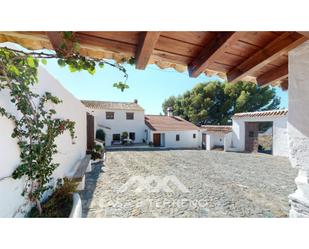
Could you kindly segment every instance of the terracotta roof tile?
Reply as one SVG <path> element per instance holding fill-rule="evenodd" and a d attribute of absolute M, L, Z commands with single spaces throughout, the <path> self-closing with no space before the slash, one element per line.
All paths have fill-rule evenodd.
<path fill-rule="evenodd" d="M 232 131 L 232 126 L 218 125 L 202 125 L 201 127 L 202 131 L 213 132 L 215 132 L 228 133 Z"/>
<path fill-rule="evenodd" d="M 102 101 L 85 100 L 81 100 L 81 101 L 86 107 L 94 109 L 100 109 L 117 110 L 121 110 L 140 111 L 144 111 L 144 110 L 138 103 L 132 102 L 120 102 Z"/>
<path fill-rule="evenodd" d="M 253 117 L 268 117 L 283 116 L 287 115 L 288 111 L 289 110 L 284 109 L 282 110 L 272 110 L 268 111 L 254 112 L 238 113 L 234 114 L 233 118 Z"/>
<path fill-rule="evenodd" d="M 194 130 L 198 130 L 199 128 L 192 123 L 181 118 L 181 117 L 176 116 L 172 116 L 152 115 L 145 115 L 145 123 L 151 130 L 158 131 L 173 131 Z"/>

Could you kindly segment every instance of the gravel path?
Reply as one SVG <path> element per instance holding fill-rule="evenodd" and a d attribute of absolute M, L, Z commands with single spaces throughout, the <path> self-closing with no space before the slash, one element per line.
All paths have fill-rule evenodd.
<path fill-rule="evenodd" d="M 200 150 L 163 150 L 161 151 L 115 151 L 107 152 L 107 159 L 104 165 L 99 164 L 95 165 L 93 171 L 86 176 L 86 189 L 81 192 L 83 203 L 83 217 L 90 217 L 286 217 L 289 211 L 288 200 L 288 195 L 296 189 L 294 182 L 296 170 L 292 169 L 287 158 L 277 157 L 260 154 L 247 154 L 218 152 L 214 151 L 208 152 Z"/>

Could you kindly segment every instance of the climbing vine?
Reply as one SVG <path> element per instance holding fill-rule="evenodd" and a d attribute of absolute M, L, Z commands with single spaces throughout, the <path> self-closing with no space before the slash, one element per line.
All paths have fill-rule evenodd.
<path fill-rule="evenodd" d="M 75 136 L 75 123 L 70 120 L 66 120 L 55 117 L 56 111 L 54 108 L 48 108 L 62 102 L 58 97 L 54 96 L 49 92 L 45 92 L 42 96 L 33 92 L 32 88 L 38 81 L 38 67 L 40 62 L 46 64 L 48 59 L 57 59 L 59 66 L 63 67 L 68 66 L 71 72 L 86 70 L 86 71 L 94 75 L 97 65 L 102 69 L 106 63 L 117 68 L 123 73 L 126 80 L 128 76 L 125 69 L 121 64 L 114 64 L 107 61 L 83 57 L 78 52 L 78 45 L 74 43 L 73 49 L 69 55 L 57 51 L 57 53 L 33 52 L 27 52 L 10 48 L 0 48 L 0 90 L 8 90 L 10 95 L 10 100 L 15 106 L 19 114 L 15 115 L 9 112 L 4 108 L 0 106 L 0 115 L 4 116 L 13 121 L 15 125 L 15 127 L 11 136 L 17 139 L 20 150 L 20 163 L 11 176 L 15 179 L 19 179 L 25 177 L 25 185 L 22 194 L 28 201 L 36 205 L 41 214 L 42 210 L 40 202 L 44 193 L 52 187 L 50 183 L 54 170 L 60 165 L 53 162 L 53 157 L 57 152 L 57 146 L 55 143 L 55 139 L 66 131 L 70 133 L 73 144 Z M 124 82 L 119 82 L 114 85 L 123 91 L 127 86 Z M 64 42 L 67 39 L 72 42 L 69 32 L 64 32 Z M 65 44 L 61 47 L 65 48 Z"/>

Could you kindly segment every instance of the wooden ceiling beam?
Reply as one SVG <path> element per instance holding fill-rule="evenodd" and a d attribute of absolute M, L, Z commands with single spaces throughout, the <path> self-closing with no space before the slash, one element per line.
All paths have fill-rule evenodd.
<path fill-rule="evenodd" d="M 143 32 L 141 35 L 140 41 L 136 50 L 136 56 L 135 54 L 136 60 L 136 68 L 139 69 L 145 69 L 149 61 L 156 44 L 160 36 L 160 32 Z"/>
<path fill-rule="evenodd" d="M 76 31 L 75 36 L 80 43 L 80 47 L 83 48 L 88 48 L 94 50 L 110 52 L 125 54 L 127 55 L 134 56 L 135 50 L 135 45 L 119 41 L 107 39 L 101 37 L 89 35 L 90 34 L 85 34 L 82 32 L 77 32 Z"/>
<path fill-rule="evenodd" d="M 265 86 L 273 83 L 279 81 L 288 77 L 288 63 L 285 63 L 279 67 L 269 71 L 257 77 L 257 84 L 260 86 Z"/>
<path fill-rule="evenodd" d="M 299 31 L 296 33 L 298 33 L 308 38 L 309 40 L 309 31 Z"/>
<path fill-rule="evenodd" d="M 234 43 L 239 39 L 242 34 L 242 32 L 217 32 L 216 36 L 207 44 L 204 47 L 198 56 L 189 64 L 188 68 L 190 77 L 196 77 L 206 70 L 210 64 L 214 62 L 214 60 L 224 53 L 225 48 L 232 45 Z"/>
<path fill-rule="evenodd" d="M 53 31 L 48 31 L 50 32 L 46 32 L 46 34 L 53 48 L 58 55 L 67 56 L 71 55 L 71 54 L 73 51 L 73 42 L 68 40 L 64 40 L 64 36 L 63 32 Z"/>
<path fill-rule="evenodd" d="M 236 82 L 258 70 L 265 66 L 267 64 L 273 61 L 279 57 L 287 53 L 294 48 L 298 46 L 308 39 L 302 35 L 296 32 L 285 32 L 256 53 L 234 68 L 227 73 L 227 78 L 229 82 Z"/>
<path fill-rule="evenodd" d="M 288 85 L 289 87 L 288 80 L 289 79 L 285 79 L 281 81 L 280 85 L 283 91 L 289 90 L 288 89 Z"/>

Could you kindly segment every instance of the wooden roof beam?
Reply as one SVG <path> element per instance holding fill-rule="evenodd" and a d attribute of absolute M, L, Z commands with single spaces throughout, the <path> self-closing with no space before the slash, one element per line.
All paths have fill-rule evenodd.
<path fill-rule="evenodd" d="M 308 38 L 309 40 L 309 32 L 307 31 L 298 31 L 298 33 Z"/>
<path fill-rule="evenodd" d="M 214 60 L 224 53 L 225 48 L 232 45 L 232 44 L 238 40 L 241 34 L 241 32 L 217 32 L 216 37 L 210 41 L 202 50 L 200 54 L 189 64 L 188 68 L 190 77 L 196 77 L 206 70 L 209 65 L 214 62 Z"/>
<path fill-rule="evenodd" d="M 141 38 L 137 48 L 135 58 L 136 56 L 136 68 L 139 69 L 145 69 L 149 61 L 156 44 L 160 36 L 160 32 L 143 32 L 143 35 L 142 33 Z"/>
<path fill-rule="evenodd" d="M 288 83 L 288 79 L 285 79 L 281 81 L 280 86 L 283 91 L 289 90 L 288 89 L 288 85 L 289 87 Z"/>
<path fill-rule="evenodd" d="M 65 41 L 64 38 L 63 32 L 53 31 L 49 31 L 51 32 L 46 32 L 46 34 L 53 48 L 58 55 L 67 56 L 69 56 L 72 52 L 73 47 L 73 43 L 70 41 Z"/>
<path fill-rule="evenodd" d="M 265 86 L 273 83 L 279 81 L 288 77 L 288 63 L 286 63 L 281 66 L 265 73 L 258 77 L 257 78 L 257 84 L 260 86 Z"/>
<path fill-rule="evenodd" d="M 296 32 L 285 32 L 256 53 L 227 73 L 227 78 L 229 82 L 236 82 L 247 76 L 260 69 L 272 61 L 285 54 L 294 48 L 298 46 L 308 39 L 302 35 Z"/>

